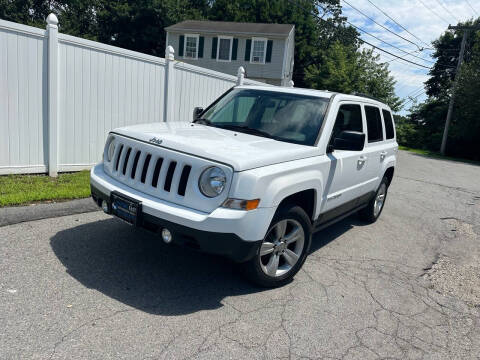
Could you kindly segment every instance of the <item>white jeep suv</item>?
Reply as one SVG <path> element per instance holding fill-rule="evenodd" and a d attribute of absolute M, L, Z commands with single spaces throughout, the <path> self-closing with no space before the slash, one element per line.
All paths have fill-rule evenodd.
<path fill-rule="evenodd" d="M 253 281 L 264 286 L 278 286 L 286 283 L 298 272 L 307 257 L 313 233 L 355 212 L 368 222 L 375 222 L 381 214 L 394 171 L 397 149 L 394 124 L 389 106 L 369 97 L 295 88 L 247 86 L 238 86 L 229 90 L 206 109 L 195 108 L 193 122 L 169 122 L 130 126 L 114 130 L 108 135 L 102 162 L 91 169 L 91 189 L 93 198 L 103 210 L 132 224 L 156 231 L 166 243 L 176 243 L 207 252 L 224 255 L 244 264 L 246 272 Z"/>

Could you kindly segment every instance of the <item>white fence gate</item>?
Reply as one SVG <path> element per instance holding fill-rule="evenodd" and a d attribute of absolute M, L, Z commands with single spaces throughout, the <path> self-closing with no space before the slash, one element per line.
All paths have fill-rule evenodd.
<path fill-rule="evenodd" d="M 58 33 L 58 20 L 54 14 L 49 14 L 46 30 L 0 20 L 0 175 L 16 173 L 48 173 L 54 177 L 59 171 L 70 171 L 87 169 L 100 160 L 106 136 L 111 129 L 131 124 L 164 121 L 190 121 L 194 106 L 206 106 L 226 90 L 240 81 L 246 84 L 265 84 L 244 78 L 240 68 L 238 77 L 194 66 L 174 60 L 172 47 L 167 48 L 166 58 L 159 58 L 63 34 Z"/>

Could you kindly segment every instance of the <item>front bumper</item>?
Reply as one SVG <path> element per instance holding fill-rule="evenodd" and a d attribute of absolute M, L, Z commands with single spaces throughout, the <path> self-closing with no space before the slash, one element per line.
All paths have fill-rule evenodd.
<path fill-rule="evenodd" d="M 205 213 L 158 199 L 127 186 L 108 176 L 103 170 L 103 164 L 97 164 L 91 171 L 91 189 L 94 200 L 100 205 L 102 199 L 110 202 L 111 193 L 114 191 L 139 201 L 142 203 L 142 214 L 139 225 L 154 231 L 166 227 L 173 233 L 173 242 L 210 253 L 224 255 L 236 261 L 246 261 L 254 255 L 262 241 L 275 212 L 275 208 L 261 208 L 251 211 L 243 211 L 221 208 L 216 209 L 211 213 Z"/>

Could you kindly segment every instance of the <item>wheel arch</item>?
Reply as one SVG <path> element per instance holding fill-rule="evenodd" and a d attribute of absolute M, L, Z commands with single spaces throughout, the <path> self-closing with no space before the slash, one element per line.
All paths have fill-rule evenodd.
<path fill-rule="evenodd" d="M 393 179 L 394 171 L 394 166 L 391 166 L 387 168 L 384 173 L 384 177 L 386 177 L 388 181 L 388 186 L 390 185 Z"/>
<path fill-rule="evenodd" d="M 297 205 L 303 209 L 306 213 L 310 220 L 313 222 L 314 220 L 317 203 L 317 190 L 313 188 L 309 188 L 304 190 L 298 191 L 287 196 L 282 199 L 278 205 L 278 209 L 279 209 L 287 204 L 292 204 Z"/>

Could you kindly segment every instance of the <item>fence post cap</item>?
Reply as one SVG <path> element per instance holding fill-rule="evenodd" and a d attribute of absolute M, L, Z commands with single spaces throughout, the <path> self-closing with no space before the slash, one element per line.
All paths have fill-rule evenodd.
<path fill-rule="evenodd" d="M 51 25 L 56 27 L 58 24 L 58 20 L 57 16 L 53 13 L 50 13 L 47 18 L 46 21 L 48 25 Z"/>
<path fill-rule="evenodd" d="M 174 60 L 174 48 L 170 45 L 166 47 L 165 54 L 165 58 L 169 60 Z"/>

